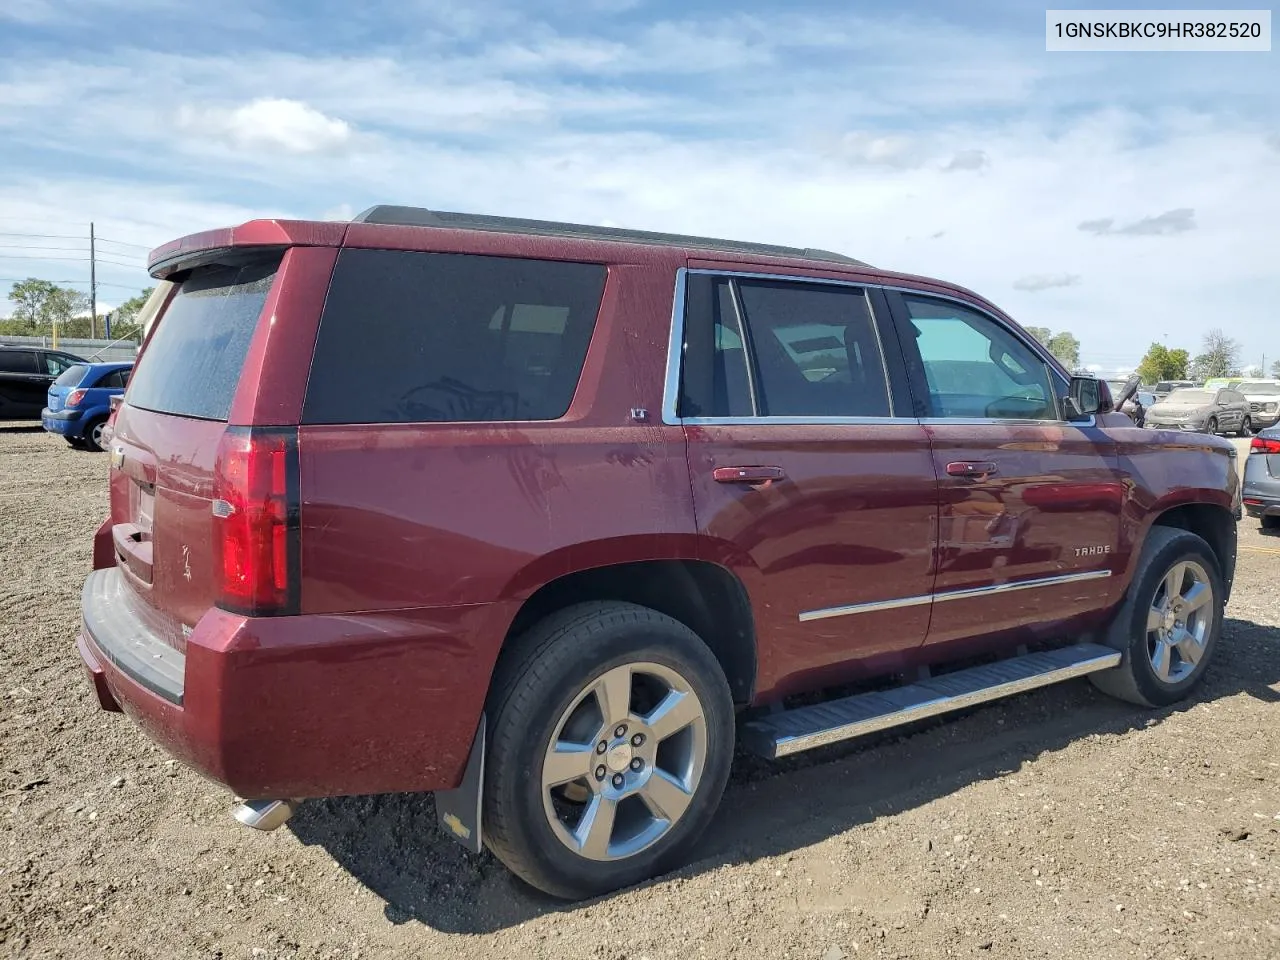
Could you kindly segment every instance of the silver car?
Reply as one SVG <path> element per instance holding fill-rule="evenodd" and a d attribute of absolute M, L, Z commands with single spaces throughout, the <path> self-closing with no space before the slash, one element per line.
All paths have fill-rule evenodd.
<path fill-rule="evenodd" d="M 1217 434 L 1235 433 L 1244 436 L 1250 431 L 1252 423 L 1249 404 L 1244 395 L 1234 390 L 1226 389 L 1181 388 L 1176 390 L 1147 410 L 1145 426 L 1156 429 L 1178 429 Z"/>
<path fill-rule="evenodd" d="M 1254 430 L 1265 429 L 1276 425 L 1280 420 L 1280 380 L 1272 379 L 1259 379 L 1255 380 L 1243 380 L 1235 389 L 1246 397 L 1249 403 L 1252 426 Z"/>

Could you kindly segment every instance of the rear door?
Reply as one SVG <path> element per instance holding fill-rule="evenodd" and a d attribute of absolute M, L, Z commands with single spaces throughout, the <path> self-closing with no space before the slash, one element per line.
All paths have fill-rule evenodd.
<path fill-rule="evenodd" d="M 38 351 L 5 349 L 0 351 L 0 419 L 21 419 L 38 418 L 44 406 L 51 380 L 43 376 L 43 369 L 39 364 Z"/>
<path fill-rule="evenodd" d="M 116 420 L 111 447 L 111 509 L 117 564 L 139 603 L 138 612 L 174 646 L 185 650 L 185 636 L 214 601 L 212 498 L 215 453 L 226 427 L 254 338 L 281 261 L 279 252 L 229 265 L 214 264 L 193 269 L 180 282 L 145 347 Z M 246 376 L 246 391 L 255 388 Z"/>
<path fill-rule="evenodd" d="M 1061 418 L 1060 402 L 1068 383 L 1023 333 L 996 316 L 956 300 L 918 293 L 890 291 L 913 389 L 923 408 L 941 491 L 937 574 L 929 643 L 939 643 L 1053 624 L 1097 611 L 1113 569 L 1121 569 L 1120 525 L 1126 485 L 1120 474 L 1113 442 L 1094 422 L 1068 423 Z"/>
<path fill-rule="evenodd" d="M 926 434 L 913 415 L 881 293 L 855 284 L 745 275 L 728 267 L 689 272 L 685 296 L 682 387 L 677 411 L 685 427 L 697 523 L 710 559 L 733 570 L 747 587 L 761 638 L 759 688 L 767 694 L 837 682 L 849 673 L 853 661 L 879 657 L 881 666 L 922 642 L 928 627 L 937 485 Z"/>

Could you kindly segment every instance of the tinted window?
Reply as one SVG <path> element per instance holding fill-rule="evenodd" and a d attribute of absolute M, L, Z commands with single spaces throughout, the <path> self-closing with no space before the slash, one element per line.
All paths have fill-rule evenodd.
<path fill-rule="evenodd" d="M 1034 352 L 1009 331 L 986 316 L 950 302 L 903 297 L 909 311 L 927 388 L 930 416 L 954 418 L 1057 420 L 1058 416 L 1049 368 Z"/>
<path fill-rule="evenodd" d="M 47 374 L 55 376 L 59 376 L 66 370 L 77 363 L 75 359 L 68 356 L 58 354 L 46 353 L 43 356 L 43 361 Z"/>
<path fill-rule="evenodd" d="M 98 385 L 105 387 L 121 389 L 128 385 L 130 370 L 126 368 L 114 371 Z"/>
<path fill-rule="evenodd" d="M 752 395 L 742 334 L 730 284 L 727 279 L 695 273 L 689 277 L 686 295 L 685 351 L 682 371 L 683 387 L 679 415 L 691 417 L 743 417 L 753 415 Z"/>
<path fill-rule="evenodd" d="M 226 420 L 252 335 L 279 264 L 279 257 L 240 266 L 214 266 L 197 269 L 184 281 L 159 320 L 130 385 L 128 397 L 130 405 L 163 413 L 213 420 Z"/>
<path fill-rule="evenodd" d="M 59 386 L 75 386 L 80 383 L 88 369 L 84 364 L 77 364 L 69 367 L 56 379 L 55 384 Z"/>
<path fill-rule="evenodd" d="M 36 355 L 33 351 L 10 350 L 0 350 L 0 372 L 21 373 L 37 373 Z"/>
<path fill-rule="evenodd" d="M 863 290 L 841 286 L 703 277 L 690 277 L 686 323 L 686 355 L 681 416 L 751 416 L 753 385 L 758 415 L 807 417 L 890 416 L 890 408 L 884 365 L 872 319 Z M 733 292 L 735 285 L 746 332 L 740 330 Z"/>
<path fill-rule="evenodd" d="M 305 423 L 338 423 L 549 420 L 563 416 L 573 398 L 607 277 L 603 265 L 466 255 L 346 249 L 339 256 L 322 315 L 304 409 Z"/>

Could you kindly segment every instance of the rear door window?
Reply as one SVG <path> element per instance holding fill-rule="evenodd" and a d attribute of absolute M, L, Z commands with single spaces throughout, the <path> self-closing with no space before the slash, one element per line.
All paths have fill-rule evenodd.
<path fill-rule="evenodd" d="M 38 369 L 35 351 L 9 350 L 0 350 L 0 373 L 36 373 Z"/>
<path fill-rule="evenodd" d="M 565 414 L 575 392 L 603 293 L 607 268 L 598 264 L 438 253 L 351 249 L 340 252 L 322 315 L 304 407 L 304 423 L 366 423 L 554 420 Z"/>
<path fill-rule="evenodd" d="M 716 277 L 695 274 L 689 277 L 686 302 L 686 327 L 680 417 L 733 418 L 748 416 L 829 417 L 888 417 L 891 412 L 884 360 L 864 290 L 847 286 Z"/>
<path fill-rule="evenodd" d="M 217 265 L 195 269 L 183 282 L 159 320 L 131 382 L 128 397 L 129 405 L 162 413 L 209 420 L 226 421 L 250 342 L 280 262 L 278 256 L 237 266 Z"/>
<path fill-rule="evenodd" d="M 56 377 L 61 375 L 66 370 L 76 365 L 76 361 L 72 358 L 65 355 L 50 353 L 44 353 L 43 360 L 45 371 L 48 374 Z"/>

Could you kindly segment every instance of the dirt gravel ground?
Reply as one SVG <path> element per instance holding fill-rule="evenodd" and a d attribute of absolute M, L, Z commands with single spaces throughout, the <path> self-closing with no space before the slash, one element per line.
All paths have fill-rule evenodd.
<path fill-rule="evenodd" d="M 1151 713 L 1108 700 L 1079 680 L 866 746 L 847 746 L 775 768 L 740 758 L 716 825 L 687 869 L 641 887 L 578 906 L 552 902 L 514 881 L 492 857 L 471 858 L 438 833 L 428 797 L 355 798 L 305 804 L 285 830 L 258 835 L 232 822 L 226 792 L 167 759 L 123 717 L 98 711 L 73 649 L 80 586 L 90 561 L 90 535 L 106 509 L 104 456 L 81 453 L 36 430 L 0 426 L 0 956 L 88 958 L 375 958 L 388 957 L 729 958 L 1250 958 L 1280 957 L 1280 537 L 1263 537 L 1255 522 L 1243 522 L 1237 586 L 1215 664 L 1193 701 Z"/>

